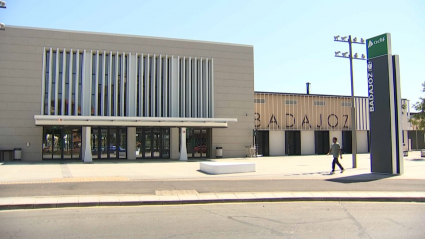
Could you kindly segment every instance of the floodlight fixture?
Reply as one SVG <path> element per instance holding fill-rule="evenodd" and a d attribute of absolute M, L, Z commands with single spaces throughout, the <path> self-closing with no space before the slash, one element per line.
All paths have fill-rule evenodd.
<path fill-rule="evenodd" d="M 340 51 L 335 51 L 335 57 L 345 58 L 349 58 L 350 67 L 351 89 L 351 125 L 357 125 L 356 121 L 357 121 L 355 116 L 356 108 L 355 110 L 354 87 L 353 64 L 353 60 L 366 60 L 365 54 L 362 54 L 360 59 L 358 52 L 353 55 L 352 48 L 352 44 L 365 44 L 365 39 L 361 37 L 359 41 L 357 37 L 352 38 L 352 36 L 350 35 L 342 37 L 338 35 L 334 37 L 334 41 L 343 42 L 347 42 L 349 46 L 349 52 L 345 52 L 341 53 Z M 352 130 L 352 158 L 353 168 L 357 168 L 357 135 L 356 130 Z"/>
<path fill-rule="evenodd" d="M 6 2 L 4 1 L 0 1 L 0 8 L 6 8 Z"/>

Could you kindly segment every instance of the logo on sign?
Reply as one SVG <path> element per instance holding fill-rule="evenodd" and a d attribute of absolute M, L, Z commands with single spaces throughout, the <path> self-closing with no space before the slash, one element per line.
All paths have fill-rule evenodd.
<path fill-rule="evenodd" d="M 369 102 L 369 112 L 374 112 L 375 108 L 374 107 L 374 87 L 373 70 L 373 63 L 370 61 L 369 60 L 367 64 L 368 72 L 368 92 L 369 98 L 368 96 Z"/>
<path fill-rule="evenodd" d="M 378 44 L 384 42 L 385 42 L 385 37 L 383 37 L 379 38 L 379 39 L 375 41 L 369 40 L 368 47 L 369 48 L 376 44 Z"/>

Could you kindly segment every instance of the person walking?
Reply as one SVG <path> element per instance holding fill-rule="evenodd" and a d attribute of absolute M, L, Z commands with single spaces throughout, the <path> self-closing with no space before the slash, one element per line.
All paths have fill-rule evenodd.
<path fill-rule="evenodd" d="M 337 138 L 335 137 L 333 137 L 332 141 L 333 143 L 327 155 L 329 156 L 330 153 L 332 153 L 333 159 L 332 165 L 332 169 L 331 174 L 334 174 L 335 172 L 335 165 L 336 163 L 339 167 L 341 171 L 342 174 L 345 170 L 341 164 L 339 162 L 338 157 L 340 156 L 341 160 L 342 158 L 341 147 L 339 143 L 337 142 Z"/>

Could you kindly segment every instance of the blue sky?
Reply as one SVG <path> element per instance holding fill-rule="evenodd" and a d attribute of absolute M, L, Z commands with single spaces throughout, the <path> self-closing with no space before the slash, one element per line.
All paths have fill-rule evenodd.
<path fill-rule="evenodd" d="M 0 22 L 10 25 L 129 34 L 247 44 L 254 46 L 255 76 L 255 91 L 271 91 L 305 93 L 305 82 L 312 82 L 311 93 L 350 95 L 349 63 L 347 59 L 334 58 L 334 50 L 348 51 L 348 44 L 333 42 L 333 35 L 349 35 L 368 38 L 388 32 L 392 34 L 392 53 L 400 55 L 400 62 L 402 97 L 410 99 L 413 104 L 422 94 L 421 89 L 421 82 L 425 81 L 425 0 L 368 0 L 346 1 L 338 0 L 306 1 L 264 0 L 260 1 L 238 0 L 196 0 L 163 1 L 133 0 L 110 1 L 106 0 L 66 1 L 61 0 L 7 0 L 7 9 L 0 9 Z M 355 95 L 367 96 L 366 61 L 354 61 Z M 353 51 L 361 54 L 365 52 L 365 45 L 355 45 Z"/>

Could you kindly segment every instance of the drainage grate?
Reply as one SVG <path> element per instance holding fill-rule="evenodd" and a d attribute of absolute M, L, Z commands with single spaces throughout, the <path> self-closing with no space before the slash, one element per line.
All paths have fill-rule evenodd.
<path fill-rule="evenodd" d="M 158 196 L 171 196 L 188 195 L 195 195 L 200 194 L 195 190 L 155 190 L 155 194 Z"/>

